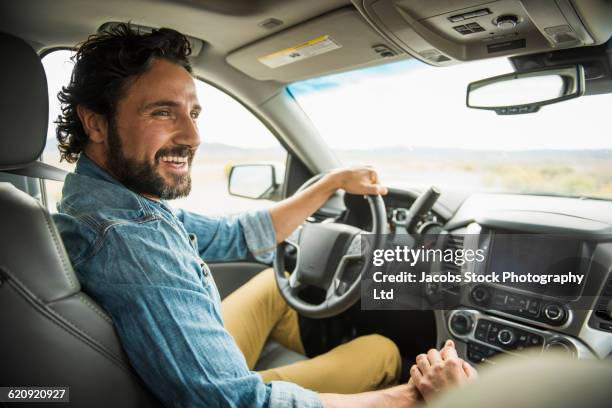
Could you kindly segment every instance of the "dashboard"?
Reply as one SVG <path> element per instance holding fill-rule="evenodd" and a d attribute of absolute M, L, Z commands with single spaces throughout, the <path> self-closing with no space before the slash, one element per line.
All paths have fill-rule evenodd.
<path fill-rule="evenodd" d="M 481 282 L 457 285 L 438 285 L 435 296 L 445 298 L 444 305 L 453 305 L 446 308 L 434 308 L 438 345 L 448 338 L 454 338 L 461 357 L 476 364 L 490 362 L 493 356 L 504 353 L 520 355 L 522 350 L 559 350 L 578 358 L 606 358 L 612 354 L 612 202 L 601 200 L 510 194 L 479 194 L 469 196 L 457 206 L 438 201 L 416 227 L 418 231 L 448 234 L 448 244 L 457 249 L 486 251 L 489 258 L 486 264 L 466 263 L 452 272 L 460 275 L 485 273 L 484 269 L 503 267 L 517 252 L 536 253 L 547 263 L 563 261 L 562 268 L 569 268 L 584 277 L 580 284 L 565 289 L 553 286 L 544 293 L 527 284 L 504 284 Z M 385 201 L 391 227 L 395 217 L 408 210 L 418 195 L 417 191 L 391 190 Z M 369 219 L 369 214 L 361 201 L 349 196 L 345 201 L 349 210 L 344 222 L 352 223 Z M 542 265 L 525 256 L 521 266 L 536 274 L 541 271 Z M 558 239 L 552 244 L 533 239 L 545 236 L 573 236 L 573 242 L 563 242 Z M 518 235 L 531 237 L 518 246 L 506 238 Z M 358 225 L 366 230 L 368 225 Z"/>
<path fill-rule="evenodd" d="M 463 342 L 464 355 L 473 362 L 478 362 L 500 352 L 515 352 L 528 347 L 535 347 L 541 350 L 560 349 L 579 358 L 604 358 L 612 354 L 612 316 L 609 311 L 612 298 L 612 203 L 608 201 L 555 197 L 502 194 L 477 194 L 468 198 L 445 224 L 444 229 L 451 235 L 467 234 L 471 239 L 463 241 L 463 248 L 487 248 L 490 252 L 490 263 L 499 263 L 499 258 L 507 259 L 506 242 L 496 246 L 492 241 L 496 235 L 506 238 L 518 234 L 528 234 L 532 237 L 573 237 L 570 243 L 528 241 L 531 251 L 552 260 L 561 255 L 564 259 L 577 260 L 570 268 L 584 276 L 584 281 L 572 288 L 571 293 L 558 288 L 544 294 L 526 285 L 477 284 L 464 286 L 458 294 L 460 306 L 452 311 L 436 311 L 438 333 L 448 334 Z M 528 268 L 538 270 L 539 265 L 529 262 Z M 471 268 L 468 264 L 459 273 L 466 273 Z M 546 252 L 546 245 L 550 245 L 553 251 Z"/>

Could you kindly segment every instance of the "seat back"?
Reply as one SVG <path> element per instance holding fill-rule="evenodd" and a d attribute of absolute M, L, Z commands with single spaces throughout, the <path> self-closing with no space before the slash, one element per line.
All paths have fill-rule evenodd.
<path fill-rule="evenodd" d="M 96 303 L 82 291 L 58 232 L 48 212 L 38 201 L 8 183 L 0 183 L 0 324 L 0 383 L 4 386 L 55 386 L 69 387 L 70 402 L 76 406 L 158 406 L 158 401 L 144 386 L 129 364 L 114 329 L 112 321 Z M 45 144 L 48 113 L 47 85 L 43 68 L 39 57 L 27 43 L 15 37 L 0 33 L 0 53 L 9 57 L 11 62 L 0 65 L 0 120 L 3 124 L 0 135 L 0 170 L 20 168 L 37 159 Z"/>

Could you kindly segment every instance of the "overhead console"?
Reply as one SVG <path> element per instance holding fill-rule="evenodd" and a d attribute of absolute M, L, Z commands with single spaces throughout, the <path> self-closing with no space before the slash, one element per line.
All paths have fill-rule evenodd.
<path fill-rule="evenodd" d="M 500 56 L 514 56 L 582 46 L 596 45 L 606 42 L 612 34 L 612 3 L 602 0 L 580 1 L 580 7 L 575 7 L 571 0 L 500 0 L 496 1 L 466 0 L 433 1 L 423 0 L 351 0 L 363 15 L 380 33 L 406 52 L 427 63 L 438 66 L 450 65 L 462 61 L 469 61 Z"/>

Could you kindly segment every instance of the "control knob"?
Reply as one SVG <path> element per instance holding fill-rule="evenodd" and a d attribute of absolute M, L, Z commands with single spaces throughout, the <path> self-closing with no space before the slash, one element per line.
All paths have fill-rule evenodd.
<path fill-rule="evenodd" d="M 546 351 L 551 351 L 564 353 L 568 355 L 575 356 L 575 350 L 574 346 L 567 341 L 563 339 L 559 338 L 554 338 L 547 343 L 545 347 Z"/>
<path fill-rule="evenodd" d="M 476 286 L 473 290 L 471 294 L 473 300 L 478 304 L 483 304 L 487 303 L 490 297 L 490 294 L 487 288 L 480 286 Z"/>
<path fill-rule="evenodd" d="M 544 306 L 544 314 L 547 319 L 553 322 L 560 322 L 564 320 L 565 316 L 565 310 L 559 305 L 552 303 Z"/>
<path fill-rule="evenodd" d="M 468 314 L 459 312 L 453 315 L 450 321 L 450 326 L 453 332 L 459 335 L 465 335 L 469 333 L 472 329 L 473 325 L 473 320 Z"/>
<path fill-rule="evenodd" d="M 500 344 L 504 345 L 505 346 L 509 346 L 513 344 L 515 340 L 515 336 L 514 332 L 510 329 L 503 329 L 499 331 L 497 338 Z"/>
<path fill-rule="evenodd" d="M 497 17 L 493 22 L 498 28 L 503 29 L 513 29 L 519 24 L 520 20 L 518 16 L 514 15 L 504 15 Z"/>

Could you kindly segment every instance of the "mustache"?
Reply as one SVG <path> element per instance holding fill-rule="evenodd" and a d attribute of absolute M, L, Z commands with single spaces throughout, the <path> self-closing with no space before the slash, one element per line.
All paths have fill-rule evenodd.
<path fill-rule="evenodd" d="M 162 149 L 157 152 L 155 156 L 155 162 L 158 164 L 162 156 L 170 156 L 187 157 L 189 163 L 191 164 L 196 151 L 196 149 L 185 146 L 177 146 L 169 148 Z"/>

